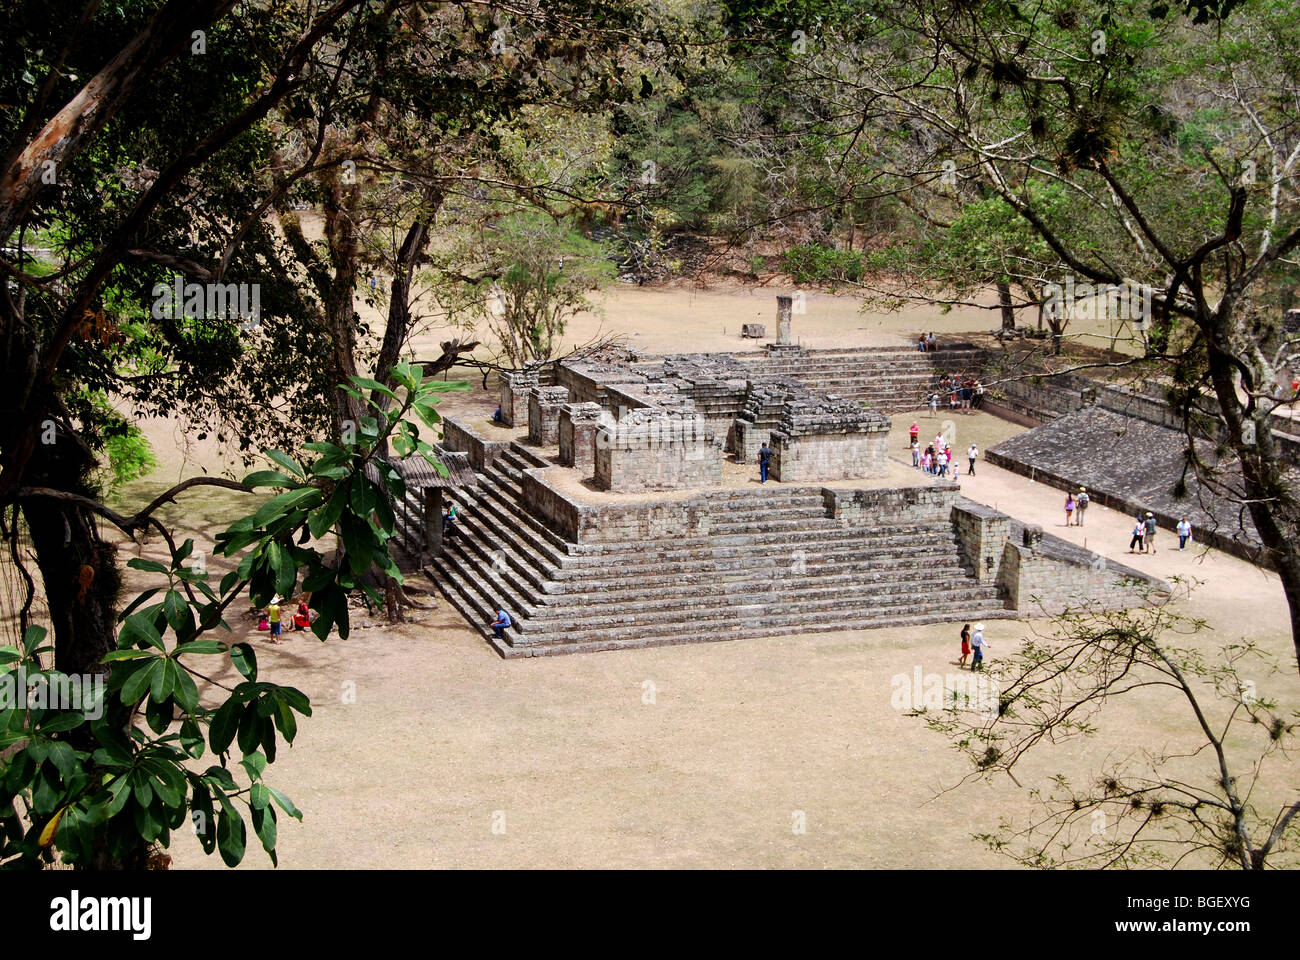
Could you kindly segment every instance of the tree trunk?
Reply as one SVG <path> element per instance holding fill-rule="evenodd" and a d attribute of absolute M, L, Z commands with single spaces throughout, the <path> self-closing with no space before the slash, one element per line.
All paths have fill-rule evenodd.
<path fill-rule="evenodd" d="M 1013 305 L 1009 283 L 1000 281 L 997 286 L 1002 321 L 1001 328 L 1005 331 L 1014 331 L 1016 326 Z"/>

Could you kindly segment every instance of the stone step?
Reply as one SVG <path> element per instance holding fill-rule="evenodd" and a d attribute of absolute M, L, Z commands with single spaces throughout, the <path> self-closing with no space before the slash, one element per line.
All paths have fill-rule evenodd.
<path fill-rule="evenodd" d="M 553 577 L 558 581 L 553 593 L 571 593 L 578 584 L 593 580 L 629 582 L 633 579 L 679 577 L 705 569 L 723 572 L 751 569 L 791 568 L 800 560 L 805 566 L 824 567 L 831 564 L 851 563 L 867 569 L 874 564 L 906 570 L 908 561 L 937 563 L 957 556 L 957 546 L 954 540 L 916 544 L 909 539 L 906 543 L 864 547 L 852 542 L 830 547 L 816 547 L 810 550 L 760 549 L 744 544 L 734 547 L 692 552 L 678 552 L 668 556 L 629 557 L 616 563 L 603 562 L 566 568 L 563 577 Z"/>
<path fill-rule="evenodd" d="M 545 622 L 546 629 L 538 629 L 539 621 L 526 619 L 517 624 L 512 645 L 672 635 L 686 629 L 714 629 L 743 631 L 747 625 L 759 628 L 777 624 L 800 628 L 826 621 L 837 623 L 836 629 L 852 629 L 874 617 L 947 611 L 953 618 L 981 616 L 989 611 L 1003 609 L 1004 603 L 995 593 L 965 590 L 955 590 L 933 595 L 924 602 L 902 595 L 835 598 L 811 601 L 805 598 L 744 603 L 711 610 L 692 610 L 685 621 L 681 611 L 665 611 L 637 616 L 616 614 L 573 619 L 565 622 Z"/>
<path fill-rule="evenodd" d="M 543 596 L 541 604 L 525 598 L 534 608 L 528 614 L 538 619 L 564 617 L 592 606 L 615 606 L 626 612 L 690 609 L 736 595 L 772 595 L 812 598 L 816 596 L 879 594 L 909 592 L 919 596 L 928 594 L 937 585 L 945 588 L 952 585 L 979 587 L 968 570 L 954 564 L 923 569 L 891 569 L 867 570 L 852 568 L 778 577 L 765 577 L 748 572 L 734 578 L 703 574 L 669 585 L 649 584 L 625 585 L 607 590 L 600 589 L 597 584 L 582 584 L 582 592 Z"/>
<path fill-rule="evenodd" d="M 872 546 L 919 544 L 922 540 L 938 536 L 950 541 L 954 534 L 950 523 L 900 524 L 885 527 L 839 527 L 800 533 L 796 531 L 732 535 L 720 537 L 683 537 L 667 540 L 596 542 L 570 545 L 569 555 L 575 557 L 614 557 L 630 554 L 667 558 L 670 554 L 727 547 L 764 546 L 797 548 L 834 542 L 849 542 Z"/>
<path fill-rule="evenodd" d="M 510 659 L 612 651 L 660 646 L 748 639 L 853 629 L 920 626 L 957 620 L 952 611 L 933 611 L 914 615 L 884 615 L 855 623 L 848 627 L 833 621 L 792 626 L 784 622 L 773 622 L 767 627 L 738 627 L 723 631 L 711 632 L 693 631 L 652 636 L 611 638 L 540 643 L 529 646 L 512 646 L 507 642 L 500 642 L 491 637 L 491 630 L 483 631 L 489 638 L 489 643 L 504 657 Z M 1014 611 L 994 607 L 981 610 L 972 607 L 969 612 L 984 619 L 1014 617 Z"/>

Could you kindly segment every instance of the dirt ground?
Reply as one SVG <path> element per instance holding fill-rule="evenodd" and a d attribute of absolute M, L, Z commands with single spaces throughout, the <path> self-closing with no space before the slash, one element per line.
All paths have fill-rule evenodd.
<path fill-rule="evenodd" d="M 503 662 L 443 600 L 420 621 L 392 629 L 362 624 L 346 642 L 291 635 L 274 647 L 237 617 L 236 634 L 254 638 L 264 678 L 298 687 L 310 696 L 315 714 L 300 724 L 298 741 L 268 770 L 268 781 L 289 794 L 306 814 L 302 825 L 281 818 L 279 861 L 288 868 L 553 867 L 1003 867 L 1009 865 L 970 837 L 1029 812 L 1025 790 L 1006 780 L 941 794 L 964 771 L 949 744 L 890 703 L 896 677 L 956 671 L 959 624 L 820 634 Z M 1208 649 L 1249 635 L 1282 659 L 1282 673 L 1256 679 L 1260 695 L 1300 703 L 1285 604 L 1277 577 L 1213 550 L 1178 553 L 1172 532 L 1162 531 L 1158 555 L 1128 556 L 1128 517 L 1093 505 L 1085 529 L 1064 528 L 1063 494 L 979 461 L 976 478 L 962 478 L 964 494 L 1157 575 L 1198 577 L 1206 581 L 1184 608 L 1213 627 L 1196 639 Z M 708 292 L 618 287 L 608 297 L 605 327 L 626 330 L 648 351 L 738 349 L 738 324 L 754 318 L 774 325 L 774 290 Z M 1141 749 L 1188 745 L 1188 708 L 1171 694 L 1157 690 L 1110 703 L 1096 739 L 1042 752 L 1020 777 L 1026 789 L 1058 771 L 1090 779 L 1106 762 Z M 863 319 L 851 298 L 812 297 L 798 336 L 814 346 L 907 342 L 916 327 L 950 333 L 994 327 L 991 315 Z M 143 423 L 163 461 L 159 471 L 127 493 L 136 500 L 202 467 L 218 473 L 224 465 L 213 446 L 191 444 L 174 423 Z M 190 531 L 209 555 L 215 530 L 245 511 L 243 494 L 219 492 L 186 497 L 163 517 Z M 1022 429 L 987 415 L 928 417 L 918 421 L 926 441 L 948 420 L 960 463 L 972 438 L 982 449 Z M 993 660 L 1012 650 L 1035 622 L 994 621 L 987 630 Z M 171 852 L 178 868 L 224 868 L 188 835 L 179 835 Z M 447 408 L 491 413 L 493 396 L 449 396 Z M 906 461 L 908 417 L 896 416 L 891 436 L 896 457 Z M 247 868 L 270 866 L 251 834 Z M 1186 775 L 1204 781 L 1213 770 L 1192 760 Z M 1280 787 L 1254 797 L 1263 806 L 1280 798 Z M 590 333 L 575 323 L 575 341 Z"/>

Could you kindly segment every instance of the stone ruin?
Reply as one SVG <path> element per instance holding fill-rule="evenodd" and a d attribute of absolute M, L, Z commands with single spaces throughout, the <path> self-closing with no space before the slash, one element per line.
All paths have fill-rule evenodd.
<path fill-rule="evenodd" d="M 445 417 L 442 450 L 456 452 L 478 480 L 434 492 L 457 503 L 456 533 L 444 541 L 431 534 L 408 551 L 430 556 L 426 570 L 448 599 L 502 656 L 513 657 L 786 634 L 856 627 L 952 622 L 1074 608 L 1077 604 L 1132 605 L 1131 586 L 1146 575 L 1117 565 L 1098 569 L 1093 555 L 961 496 L 957 482 L 932 479 L 885 488 L 848 482 L 888 475 L 890 419 L 882 409 L 908 409 L 946 367 L 933 357 L 906 350 L 812 351 L 792 343 L 750 354 L 697 354 L 649 357 L 610 352 L 501 375 L 501 417 L 528 436 L 483 433 L 454 417 Z M 723 483 L 726 456 L 752 465 L 763 442 L 772 447 L 771 484 Z M 485 628 L 499 608 L 509 611 L 514 624 L 499 641 Z M 404 501 L 405 537 L 421 523 Z M 572 471 L 596 491 L 574 490 Z M 426 525 L 438 524 L 438 509 L 425 507 Z M 407 495 L 418 504 L 422 491 L 412 486 Z M 627 494 L 677 491 L 672 496 Z"/>

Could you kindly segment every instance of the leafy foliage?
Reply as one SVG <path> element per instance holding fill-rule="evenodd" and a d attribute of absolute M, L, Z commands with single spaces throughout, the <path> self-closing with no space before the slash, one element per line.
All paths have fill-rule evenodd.
<path fill-rule="evenodd" d="M 243 861 L 249 825 L 274 864 L 279 812 L 303 818 L 291 800 L 263 780 L 282 743 L 294 743 L 300 718 L 312 715 L 308 699 L 301 691 L 262 679 L 253 646 L 210 637 L 229 628 L 224 611 L 245 592 L 258 607 L 301 590 L 310 592 L 316 637 L 349 636 L 348 594 L 358 587 L 378 602 L 376 591 L 361 579 L 373 564 L 401 582 L 387 546 L 395 528 L 390 498 L 405 495 L 399 468 L 376 455 L 387 438 L 401 455 L 418 454 L 445 471 L 409 414 L 430 429 L 440 421 L 435 405 L 439 394 L 466 384 L 425 380 L 420 367 L 402 364 L 392 369 L 395 390 L 358 377 L 346 388 L 356 393 L 377 388 L 395 404 L 387 417 L 365 417 L 350 440 L 304 444 L 309 460 L 271 449 L 266 455 L 281 469 L 256 471 L 244 479 L 247 486 L 281 491 L 218 536 L 218 551 L 238 564 L 215 586 L 191 562 L 194 542 L 186 539 L 173 553 L 170 564 L 136 557 L 127 566 L 161 579 L 134 599 L 120 614 L 116 648 L 103 657 L 107 676 L 73 678 L 41 665 L 53 652 L 40 625 L 27 629 L 22 648 L 0 648 L 0 685 L 15 693 L 0 712 L 0 829 L 0 862 L 9 867 L 34 867 L 56 852 L 65 862 L 87 867 L 104 854 L 128 862 L 141 841 L 166 848 L 176 831 L 189 824 L 207 854 L 216 851 L 229 867 Z M 205 659 L 226 657 L 242 679 L 221 698 L 215 683 L 201 693 Z M 335 536 L 345 549 L 335 562 L 316 545 Z M 35 681 L 47 692 L 27 697 Z"/>

